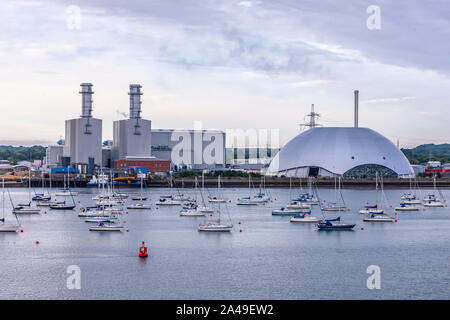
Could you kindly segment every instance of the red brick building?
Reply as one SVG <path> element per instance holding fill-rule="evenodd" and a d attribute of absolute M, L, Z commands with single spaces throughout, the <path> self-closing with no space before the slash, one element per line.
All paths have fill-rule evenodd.
<path fill-rule="evenodd" d="M 171 161 L 169 160 L 147 159 L 145 160 L 138 160 L 140 159 L 132 160 L 128 159 L 126 160 L 116 160 L 115 163 L 115 169 L 126 169 L 130 167 L 146 167 L 149 171 L 153 173 L 156 172 L 167 172 L 171 170 Z"/>

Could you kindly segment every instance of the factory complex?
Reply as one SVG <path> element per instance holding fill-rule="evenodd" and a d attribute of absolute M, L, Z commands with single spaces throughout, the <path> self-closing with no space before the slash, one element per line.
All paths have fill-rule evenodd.
<path fill-rule="evenodd" d="M 60 140 L 56 144 L 47 146 L 44 162 L 44 168 L 53 173 L 69 172 L 90 175 L 101 170 L 135 170 L 144 173 L 157 173 L 182 170 L 182 169 L 201 170 L 223 170 L 225 166 L 225 132 L 217 130 L 188 130 L 166 129 L 152 129 L 152 121 L 141 117 L 142 100 L 142 85 L 132 83 L 129 87 L 129 115 L 128 119 L 113 121 L 113 140 L 103 141 L 102 136 L 103 120 L 93 117 L 93 83 L 82 83 L 80 92 L 81 96 L 81 117 L 65 121 L 65 138 Z"/>

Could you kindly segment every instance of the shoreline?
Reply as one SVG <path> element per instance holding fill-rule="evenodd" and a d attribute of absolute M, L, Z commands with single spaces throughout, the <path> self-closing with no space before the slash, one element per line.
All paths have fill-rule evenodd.
<path fill-rule="evenodd" d="M 342 189 L 375 189 L 375 179 L 341 179 Z M 232 177 L 221 177 L 221 187 L 226 188 L 248 188 L 248 178 L 244 177 L 240 178 Z M 383 182 L 384 189 L 410 189 L 410 183 L 409 179 L 385 179 Z M 265 188 L 290 188 L 289 178 L 280 178 L 266 177 L 265 182 Z M 169 188 L 169 179 L 149 179 L 144 181 L 144 188 Z M 174 188 L 194 188 L 195 183 L 195 179 L 191 178 L 173 178 L 173 184 Z M 82 178 L 75 178 L 70 180 L 70 186 L 73 188 L 97 188 L 97 186 L 86 186 L 90 179 Z M 335 184 L 334 179 L 316 179 L 315 183 L 318 188 L 334 188 Z M 433 189 L 433 180 L 430 178 L 421 178 L 416 180 L 417 184 L 420 189 Z M 450 189 L 450 178 L 441 178 L 436 181 L 437 188 L 442 189 Z M 299 179 L 297 178 L 291 182 L 292 189 L 307 188 L 307 180 L 303 177 L 300 185 Z M 213 189 L 217 189 L 217 178 L 211 178 L 209 177 L 204 179 L 204 186 Z M 9 187 L 13 188 L 22 187 L 26 188 L 28 185 L 19 181 L 5 181 L 5 187 Z M 42 188 L 42 179 L 32 179 L 31 184 L 33 188 Z M 113 186 L 118 189 L 129 188 L 140 188 L 139 183 L 135 185 L 128 185 L 122 184 Z M 59 188 L 64 186 L 63 180 L 52 179 L 52 187 L 57 187 Z M 259 188 L 262 184 L 260 178 L 253 178 L 253 188 Z M 47 178 L 44 182 L 47 188 L 49 185 L 49 181 Z M 198 185 L 201 186 L 201 180 Z"/>

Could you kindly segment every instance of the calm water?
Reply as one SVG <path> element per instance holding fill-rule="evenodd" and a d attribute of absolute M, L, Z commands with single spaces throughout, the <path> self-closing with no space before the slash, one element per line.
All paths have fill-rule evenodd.
<path fill-rule="evenodd" d="M 231 233 L 212 234 L 198 232 L 196 226 L 206 218 L 178 217 L 180 207 L 165 207 L 148 211 L 131 211 L 121 216 L 130 232 L 89 232 L 89 224 L 77 216 L 77 211 L 52 211 L 46 208 L 47 214 L 20 216 L 24 232 L 15 234 L 0 233 L 0 299 L 449 299 L 450 270 L 449 266 L 450 226 L 450 208 L 438 208 L 417 212 L 398 212 L 398 223 L 364 223 L 358 211 L 366 201 L 374 202 L 374 190 L 343 190 L 344 197 L 351 211 L 341 213 L 342 221 L 358 223 L 355 231 L 333 232 L 316 231 L 315 225 L 289 223 L 289 217 L 271 216 L 271 210 L 285 205 L 289 198 L 289 189 L 272 189 L 273 203 L 259 206 L 238 206 L 234 204 L 237 197 L 247 195 L 248 189 L 223 189 L 225 197 L 234 201 L 227 206 L 235 228 Z M 367 277 L 366 268 L 370 265 L 378 265 L 381 269 L 381 290 L 369 290 L 366 286 Z M 81 290 L 69 290 L 66 286 L 68 265 L 78 265 L 81 269 Z M 84 204 L 93 204 L 91 199 L 96 190 L 80 189 L 77 200 Z M 28 199 L 28 189 L 10 189 L 12 197 L 16 203 Z M 138 248 L 144 239 L 151 253 L 148 259 L 138 259 Z M 389 190 L 385 192 L 393 205 L 397 205 L 403 191 Z M 169 193 L 167 189 L 148 189 L 153 204 L 160 195 Z M 320 198 L 334 200 L 334 190 L 319 189 Z M 444 191 L 445 198 L 450 200 L 450 191 Z M 320 210 L 315 208 L 312 215 L 320 215 Z M 327 217 L 335 217 L 337 213 L 327 213 Z M 139 192 L 131 189 L 122 192 Z M 9 221 L 14 218 L 8 214 Z"/>

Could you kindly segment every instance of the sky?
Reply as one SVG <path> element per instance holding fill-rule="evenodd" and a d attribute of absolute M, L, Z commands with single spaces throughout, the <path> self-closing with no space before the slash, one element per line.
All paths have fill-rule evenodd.
<path fill-rule="evenodd" d="M 446 1 L 392 1 L 270 0 L 136 1 L 91 0 L 53 1 L 48 0 L 14 1 L 0 0 L 0 144 L 26 145 L 52 143 L 64 136 L 64 119 L 78 118 L 81 112 L 80 82 L 94 83 L 93 116 L 103 120 L 103 140 L 112 139 L 112 121 L 123 118 L 129 107 L 128 85 L 134 83 L 142 84 L 142 117 L 152 120 L 152 128 L 193 128 L 195 121 L 201 121 L 203 129 L 256 129 L 279 130 L 280 144 L 285 144 L 300 132 L 299 124 L 304 122 L 312 103 L 321 117 L 317 122 L 326 126 L 353 126 L 353 90 L 359 89 L 359 126 L 374 129 L 402 147 L 412 147 L 420 144 L 449 142 L 450 100 L 450 7 Z"/>

